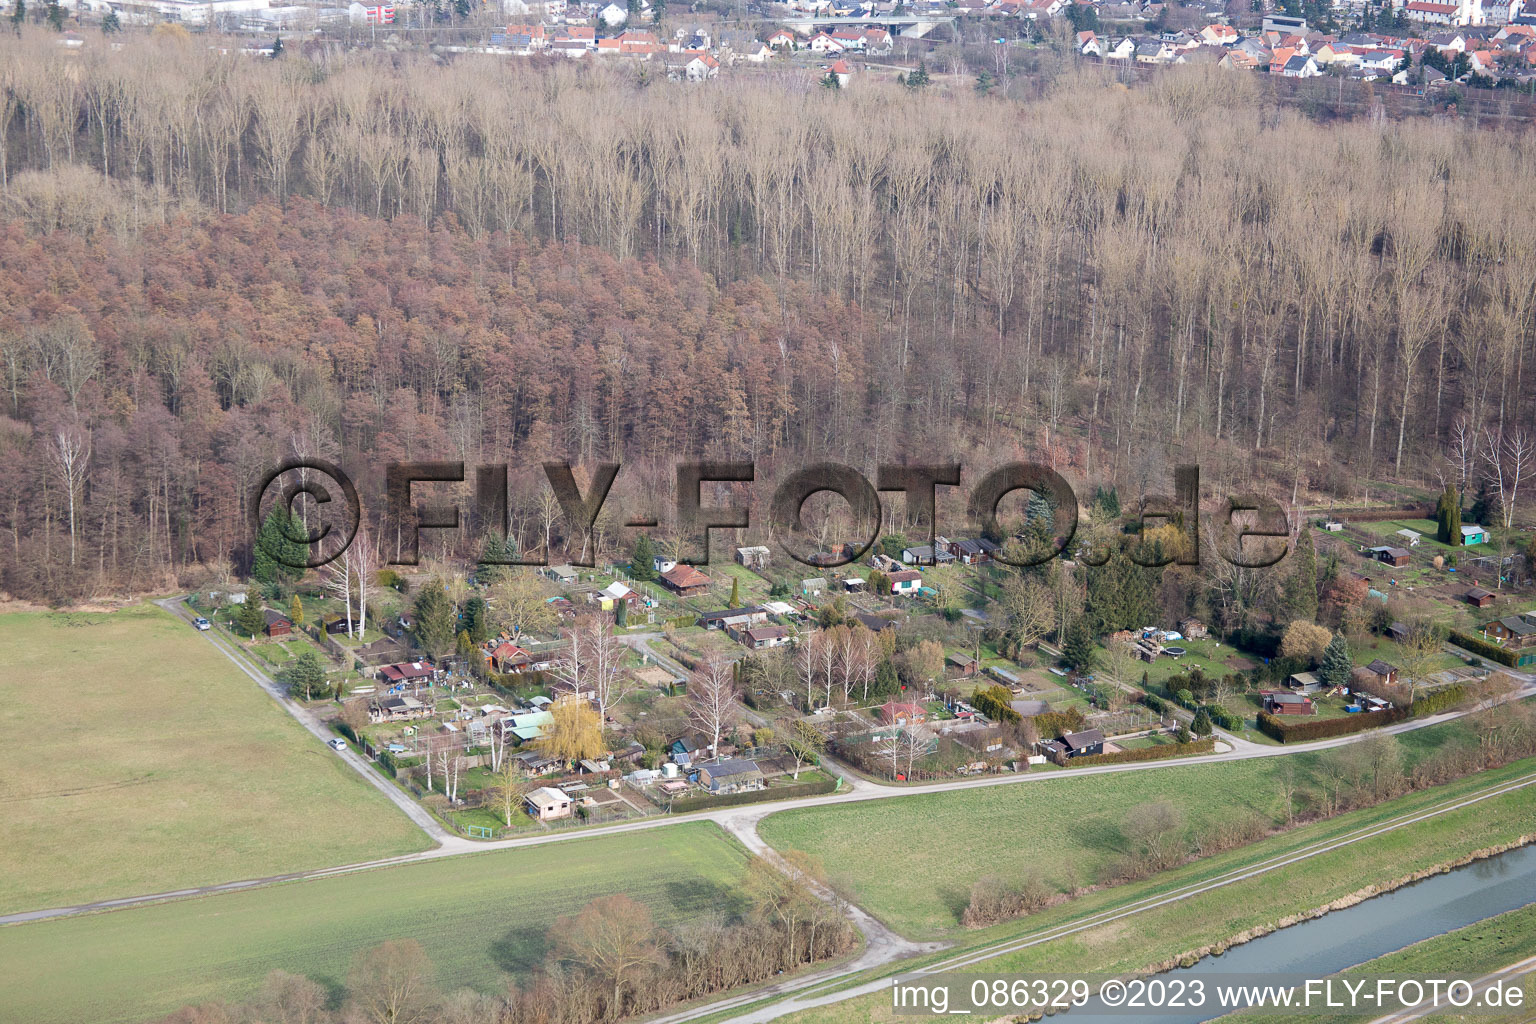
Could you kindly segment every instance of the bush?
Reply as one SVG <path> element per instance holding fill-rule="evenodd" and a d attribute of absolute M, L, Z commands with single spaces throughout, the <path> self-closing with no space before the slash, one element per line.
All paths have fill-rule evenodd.
<path fill-rule="evenodd" d="M 1164 759 L 1210 753 L 1214 750 L 1215 741 L 1214 736 L 1186 743 L 1166 744 L 1145 748 L 1071 758 L 1067 762 L 1069 766 L 1081 766 L 1103 764 L 1113 764 Z"/>
<path fill-rule="evenodd" d="M 1164 699 L 1154 694 L 1143 692 L 1139 698 L 1140 702 L 1145 706 L 1160 716 L 1167 716 L 1169 708 L 1169 703 Z"/>
<path fill-rule="evenodd" d="M 1411 717 L 1434 715 L 1463 703 L 1468 698 L 1464 687 L 1458 683 L 1430 693 L 1414 701 L 1408 711 Z"/>
<path fill-rule="evenodd" d="M 1264 711 L 1259 712 L 1257 721 L 1259 730 L 1280 742 L 1300 742 L 1346 735 L 1402 721 L 1408 714 L 1401 709 L 1395 707 L 1384 711 L 1355 713 L 1344 717 L 1325 719 L 1310 719 L 1299 721 L 1288 721 Z"/>
<path fill-rule="evenodd" d="M 1049 712 L 1035 716 L 1034 720 L 1039 737 L 1053 739 L 1069 733 L 1081 731 L 1086 722 L 1080 709 L 1074 707 L 1063 711 Z"/>
<path fill-rule="evenodd" d="M 1516 667 L 1518 658 L 1516 652 L 1508 650 L 1474 635 L 1454 630 L 1450 635 L 1450 642 L 1467 650 L 1509 667 Z"/>
<path fill-rule="evenodd" d="M 1001 723 L 1016 723 L 1022 720 L 1020 714 L 1011 707 L 1011 692 L 1000 686 L 992 686 L 985 689 L 978 689 L 973 695 L 970 702 L 976 709 L 993 721 Z"/>
<path fill-rule="evenodd" d="M 763 790 L 742 792 L 716 796 L 703 795 L 680 798 L 670 804 L 671 812 L 678 813 L 755 803 L 765 801 L 795 798 L 830 793 L 837 787 L 837 779 L 829 777 L 818 781 L 768 788 Z"/>
<path fill-rule="evenodd" d="M 1207 708 L 1211 721 L 1220 728 L 1236 732 L 1242 730 L 1244 722 L 1241 716 L 1232 713 L 1220 705 L 1212 705 Z"/>

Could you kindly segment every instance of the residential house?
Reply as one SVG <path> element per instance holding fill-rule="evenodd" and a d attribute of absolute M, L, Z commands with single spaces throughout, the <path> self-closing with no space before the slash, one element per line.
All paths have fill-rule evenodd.
<path fill-rule="evenodd" d="M 1397 682 L 1399 669 L 1395 666 L 1380 659 L 1376 659 L 1364 666 L 1364 670 L 1369 673 L 1382 685 L 1392 685 Z"/>
<path fill-rule="evenodd" d="M 681 79 L 691 82 L 698 82 L 718 77 L 719 61 L 708 53 L 695 53 L 677 55 L 683 59 L 681 63 L 675 64 L 669 59 L 668 64 L 669 76 L 675 67 Z"/>
<path fill-rule="evenodd" d="M 1160 40 L 1146 40 L 1136 45 L 1134 51 L 1136 61 L 1140 63 L 1166 63 L 1172 60 L 1175 51 L 1171 45 Z"/>
<path fill-rule="evenodd" d="M 609 27 L 615 27 L 625 22 L 628 17 L 627 7 L 622 7 L 615 3 L 609 3 L 598 11 L 596 16 L 601 22 Z"/>
<path fill-rule="evenodd" d="M 887 575 L 892 595 L 902 595 L 915 594 L 922 586 L 922 574 L 915 570 L 904 570 Z"/>
<path fill-rule="evenodd" d="M 843 46 L 844 50 L 862 52 L 866 44 L 866 40 L 863 32 L 857 30 L 839 29 L 831 32 L 831 37 Z"/>
<path fill-rule="evenodd" d="M 1391 74 L 1396 70 L 1403 58 L 1403 51 L 1392 49 L 1373 49 L 1355 48 L 1354 52 L 1357 56 L 1358 66 L 1363 70 Z"/>
<path fill-rule="evenodd" d="M 887 30 L 879 28 L 867 28 L 864 33 L 865 43 L 863 48 L 864 52 L 872 56 L 888 56 L 893 50 L 893 39 Z"/>
<path fill-rule="evenodd" d="M 828 74 L 835 77 L 840 88 L 846 88 L 851 82 L 852 75 L 850 67 L 846 61 L 839 59 L 828 68 Z"/>
<path fill-rule="evenodd" d="M 1281 74 L 1286 77 L 1301 78 L 1319 77 L 1321 73 L 1314 58 L 1309 55 L 1296 54 L 1289 58 L 1281 70 Z"/>
<path fill-rule="evenodd" d="M 760 650 L 780 646 L 790 642 L 791 638 L 789 630 L 782 626 L 774 625 L 732 630 L 731 635 L 750 650 Z"/>
<path fill-rule="evenodd" d="M 573 813 L 571 797 L 560 790 L 550 787 L 539 787 L 525 794 L 525 801 L 530 815 L 540 821 L 546 821 L 570 817 Z"/>
<path fill-rule="evenodd" d="M 1464 597 L 1468 603 L 1477 608 L 1484 608 L 1493 604 L 1496 599 L 1496 594 L 1482 587 L 1474 586 L 1465 591 Z"/>
<path fill-rule="evenodd" d="M 1079 53 L 1086 56 L 1102 57 L 1104 53 L 1104 46 L 1092 30 L 1077 32 L 1076 42 Z"/>
<path fill-rule="evenodd" d="M 1529 616 L 1510 615 L 1485 624 L 1480 628 L 1485 638 L 1498 641 L 1509 647 L 1521 648 L 1536 645 L 1536 622 Z"/>
<path fill-rule="evenodd" d="M 1369 549 L 1371 556 L 1382 563 L 1396 567 L 1407 566 L 1410 562 L 1410 553 L 1405 549 L 1393 546 L 1377 546 Z"/>
<path fill-rule="evenodd" d="M 1409 20 L 1423 24 L 1440 25 L 1451 25 L 1470 24 L 1468 20 L 1463 20 L 1463 2 L 1439 2 L 1439 0 L 1411 0 L 1403 6 L 1403 15 Z"/>
<path fill-rule="evenodd" d="M 806 47 L 819 54 L 834 54 L 841 53 L 847 48 L 826 32 L 820 32 L 809 41 Z"/>
<path fill-rule="evenodd" d="M 1104 59 L 1123 60 L 1131 60 L 1136 54 L 1136 42 L 1132 37 L 1126 36 L 1119 39 L 1112 44 L 1105 46 L 1103 53 Z"/>
<path fill-rule="evenodd" d="M 881 706 L 881 714 L 884 721 L 888 724 L 901 726 L 920 724 L 926 720 L 926 711 L 922 705 L 914 702 L 903 702 L 891 701 Z"/>
<path fill-rule="evenodd" d="M 1103 753 L 1104 733 L 1098 729 L 1091 729 L 1080 732 L 1068 734 L 1061 737 L 1060 742 L 1064 748 L 1067 757 L 1089 756 Z"/>
<path fill-rule="evenodd" d="M 764 773 L 754 761 L 743 759 L 727 759 L 717 762 L 704 764 L 699 767 L 698 780 L 712 795 L 764 789 L 766 784 Z"/>
<path fill-rule="evenodd" d="M 737 563 L 754 570 L 760 570 L 765 568 L 769 565 L 770 554 L 769 547 L 759 545 L 737 548 L 735 558 Z"/>
<path fill-rule="evenodd" d="M 659 583 L 679 596 L 685 598 L 697 596 L 708 591 L 709 578 L 694 566 L 679 564 L 660 576 Z"/>
<path fill-rule="evenodd" d="M 1260 691 L 1264 710 L 1274 715 L 1315 715 L 1315 707 L 1311 698 L 1297 693 L 1270 691 Z"/>
<path fill-rule="evenodd" d="M 787 30 L 781 29 L 769 35 L 766 41 L 767 45 L 775 49 L 792 50 L 799 50 L 799 37 Z"/>
<path fill-rule="evenodd" d="M 519 47 L 525 52 L 541 51 L 547 47 L 549 42 L 545 27 L 541 24 L 508 24 L 505 30 L 507 45 L 517 47 L 513 40 L 524 40 Z"/>
<path fill-rule="evenodd" d="M 1204 41 L 1215 45 L 1233 45 L 1239 40 L 1239 33 L 1230 25 L 1216 23 L 1208 25 L 1201 30 L 1199 34 Z"/>
<path fill-rule="evenodd" d="M 267 608 L 264 612 L 265 624 L 262 631 L 269 637 L 278 637 L 290 635 L 292 631 L 292 622 L 280 613 Z"/>
<path fill-rule="evenodd" d="M 775 49 L 760 40 L 750 39 L 730 46 L 730 56 L 733 61 L 744 60 L 751 63 L 765 63 L 774 57 L 776 53 Z"/>

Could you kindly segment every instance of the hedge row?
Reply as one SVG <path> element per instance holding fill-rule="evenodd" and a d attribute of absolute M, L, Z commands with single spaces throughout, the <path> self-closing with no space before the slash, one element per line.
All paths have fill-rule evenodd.
<path fill-rule="evenodd" d="M 1211 753 L 1215 744 L 1214 736 L 1186 743 L 1166 744 L 1144 748 L 1070 758 L 1067 763 L 1069 767 L 1156 760 Z"/>
<path fill-rule="evenodd" d="M 672 802 L 669 809 L 674 813 L 680 813 L 760 802 L 825 794 L 833 791 L 837 787 L 838 779 L 828 777 L 818 781 L 729 794 L 718 796 L 701 796 L 680 798 Z"/>
<path fill-rule="evenodd" d="M 1464 685 L 1457 683 L 1426 695 L 1414 701 L 1410 709 L 1410 714 L 1415 717 L 1437 714 L 1460 704 L 1466 700 L 1467 696 Z"/>
<path fill-rule="evenodd" d="M 1206 707 L 1214 724 L 1229 731 L 1240 732 L 1243 727 L 1243 716 L 1233 714 L 1225 708 L 1218 705 L 1211 705 Z"/>
<path fill-rule="evenodd" d="M 1290 720 L 1263 711 L 1259 712 L 1257 722 L 1260 731 L 1281 742 L 1300 742 L 1340 736 L 1399 722 L 1407 717 L 1407 712 L 1395 707 L 1382 711 L 1357 713 L 1335 718 Z"/>
<path fill-rule="evenodd" d="M 1450 633 L 1450 642 L 1467 650 L 1509 667 L 1516 667 L 1518 658 L 1517 653 L 1497 645 L 1482 638 L 1464 632 L 1454 631 Z"/>

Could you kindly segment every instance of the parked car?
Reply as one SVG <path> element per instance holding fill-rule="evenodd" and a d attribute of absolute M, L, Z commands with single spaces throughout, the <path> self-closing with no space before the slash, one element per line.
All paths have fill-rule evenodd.
<path fill-rule="evenodd" d="M 334 738 L 328 741 L 328 745 L 333 749 L 337 751 L 343 751 L 347 749 L 347 745 L 345 740 L 340 738 Z"/>
<path fill-rule="evenodd" d="M 206 631 L 211 629 L 211 622 L 205 617 L 198 616 L 193 619 L 194 626 L 200 631 Z"/>

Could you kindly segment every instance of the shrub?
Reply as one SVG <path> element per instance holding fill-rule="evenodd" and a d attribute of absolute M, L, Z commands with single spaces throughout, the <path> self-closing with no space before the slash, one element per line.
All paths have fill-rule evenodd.
<path fill-rule="evenodd" d="M 1509 667 L 1516 667 L 1518 658 L 1515 652 L 1508 650 L 1474 635 L 1454 630 L 1450 635 L 1450 642 L 1467 650 Z"/>
<path fill-rule="evenodd" d="M 1069 733 L 1081 731 L 1085 723 L 1081 710 L 1074 707 L 1062 711 L 1050 712 L 1035 716 L 1035 723 L 1040 737 L 1053 739 Z"/>
<path fill-rule="evenodd" d="M 1231 712 L 1219 705 L 1214 705 L 1207 708 L 1210 719 L 1216 726 L 1229 731 L 1240 731 L 1243 727 L 1243 718 Z"/>
<path fill-rule="evenodd" d="M 985 689 L 979 689 L 973 695 L 970 702 L 976 709 L 993 721 L 1001 723 L 1018 723 L 1021 719 L 1020 714 L 1011 707 L 1011 692 L 1000 686 L 992 686 Z"/>
<path fill-rule="evenodd" d="M 1359 713 L 1331 719 L 1309 719 L 1298 721 L 1285 721 L 1280 717 L 1261 711 L 1258 715 L 1258 728 L 1267 735 L 1281 742 L 1300 742 L 1345 735 L 1395 723 L 1406 718 L 1408 714 L 1400 708 L 1392 708 L 1384 711 Z"/>
<path fill-rule="evenodd" d="M 1458 683 L 1427 694 L 1414 701 L 1409 710 L 1410 715 L 1414 717 L 1434 715 L 1463 703 L 1467 698 L 1465 687 Z"/>
<path fill-rule="evenodd" d="M 767 801 L 825 794 L 834 790 L 838 784 L 837 779 L 828 777 L 817 781 L 715 796 L 702 795 L 679 798 L 671 802 L 670 809 L 674 814 Z"/>

